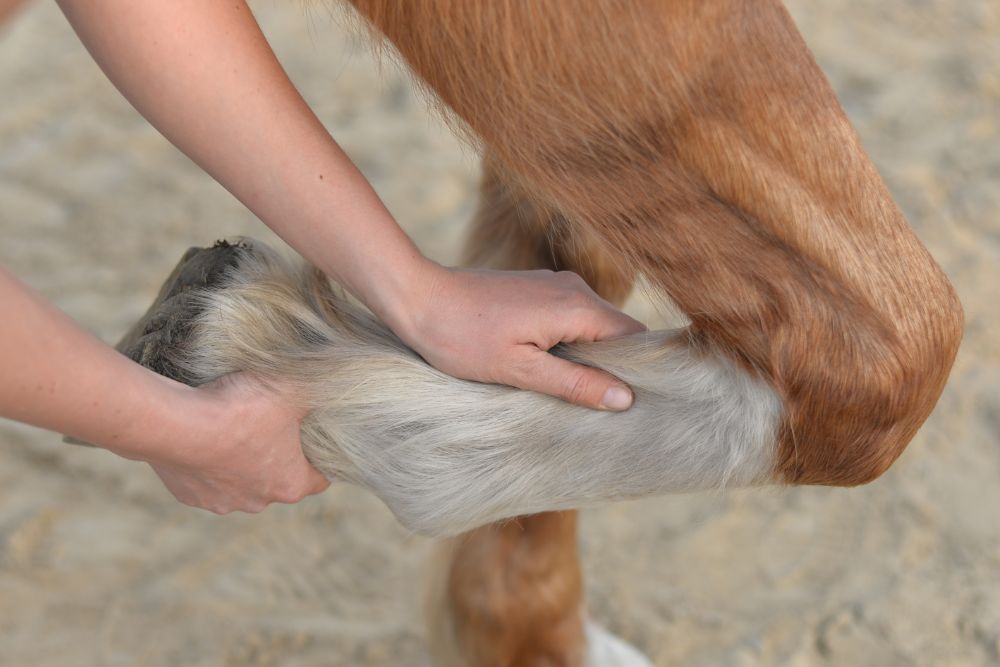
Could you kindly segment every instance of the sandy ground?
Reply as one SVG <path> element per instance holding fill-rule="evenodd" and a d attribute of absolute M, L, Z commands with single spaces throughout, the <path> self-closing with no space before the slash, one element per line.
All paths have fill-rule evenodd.
<path fill-rule="evenodd" d="M 674 497 L 623 504 L 584 513 L 582 546 L 592 614 L 665 666 L 1000 666 L 1000 266 L 1000 7 L 995 0 L 794 1 L 792 9 L 876 161 L 917 231 L 954 281 L 968 311 L 967 335 L 952 380 L 935 413 L 897 465 L 877 483 L 858 490 L 804 489 Z M 56 435 L 0 421 L 0 664 L 44 666 L 131 665 L 424 665 L 420 612 L 427 541 L 408 535 L 371 495 L 339 487 L 294 507 L 273 507 L 261 515 L 217 517 L 176 504 L 146 466 L 62 443 Z M 139 118 L 104 78 L 50 2 L 38 2 L 0 35 L 0 261 L 97 334 L 112 342 L 139 316 L 184 248 L 236 233 L 271 238 L 266 229 Z M 269 37 L 307 98 L 429 255 L 453 262 L 473 199 L 476 163 L 426 110 L 405 79 L 390 69 L 380 78 L 365 50 L 333 22 L 326 11 L 268 2 L 254 5 Z"/>

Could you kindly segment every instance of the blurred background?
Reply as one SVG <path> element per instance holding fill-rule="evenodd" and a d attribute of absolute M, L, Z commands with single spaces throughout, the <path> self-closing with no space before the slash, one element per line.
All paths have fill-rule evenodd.
<path fill-rule="evenodd" d="M 995 0 L 793 0 L 789 6 L 877 164 L 917 232 L 954 282 L 967 309 L 967 334 L 949 385 L 936 411 L 898 463 L 877 483 L 855 490 L 810 488 L 680 496 L 625 503 L 583 513 L 582 551 L 591 613 L 599 622 L 645 651 L 658 665 L 693 667 L 1000 666 L 1000 77 L 1000 4 Z M 260 515 L 219 517 L 178 505 L 146 466 L 64 443 L 55 435 L 0 419 L 0 664 L 41 666 L 200 665 L 424 665 L 421 604 L 429 542 L 406 533 L 372 495 L 342 486 L 293 507 L 275 506 Z M 98 70 L 52 1 L 27 4 L 0 32 L 0 262 L 88 328 L 113 343 L 144 310 L 184 249 L 240 233 L 273 241 L 269 230 L 139 118 Z M 363 43 L 324 4 L 256 2 L 252 6 L 280 58 L 306 98 L 425 251 L 436 260 L 454 263 L 476 191 L 476 159 L 431 115 L 406 78 L 392 66 L 377 68 Z M 629 309 L 655 325 L 655 309 L 637 297 Z"/>

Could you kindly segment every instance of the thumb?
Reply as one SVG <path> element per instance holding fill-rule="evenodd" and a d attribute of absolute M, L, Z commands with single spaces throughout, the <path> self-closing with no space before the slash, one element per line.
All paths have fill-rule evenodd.
<path fill-rule="evenodd" d="M 606 372 L 560 358 L 538 348 L 534 348 L 527 353 L 530 357 L 522 364 L 518 365 L 521 369 L 511 380 L 500 380 L 516 387 L 547 394 L 584 407 L 612 411 L 624 411 L 632 405 L 634 393 L 623 383 Z"/>

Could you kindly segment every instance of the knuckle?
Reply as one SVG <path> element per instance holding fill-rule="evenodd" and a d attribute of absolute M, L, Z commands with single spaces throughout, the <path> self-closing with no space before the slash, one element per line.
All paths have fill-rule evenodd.
<path fill-rule="evenodd" d="M 584 370 L 572 372 L 568 377 L 564 396 L 567 400 L 573 403 L 579 403 L 583 402 L 589 392 L 591 385 L 589 374 Z"/>
<path fill-rule="evenodd" d="M 294 495 L 291 491 L 283 488 L 283 489 L 273 491 L 268 498 L 273 502 L 288 504 L 295 502 Z"/>
<path fill-rule="evenodd" d="M 302 500 L 305 496 L 303 485 L 291 484 L 285 484 L 278 488 L 272 495 L 273 499 L 277 502 L 288 504 L 293 504 Z"/>
<path fill-rule="evenodd" d="M 282 493 L 278 499 L 278 502 L 289 504 L 293 504 L 302 500 L 305 496 L 305 494 L 298 490 L 290 490 Z"/>
<path fill-rule="evenodd" d="M 497 376 L 500 382 L 513 386 L 526 389 L 531 387 L 533 379 L 538 375 L 537 370 L 537 361 L 530 355 L 524 355 L 512 360 L 501 369 Z"/>
<path fill-rule="evenodd" d="M 559 274 L 568 285 L 584 290 L 589 290 L 589 287 L 583 278 L 577 273 L 570 271 L 560 271 Z"/>
<path fill-rule="evenodd" d="M 572 281 L 578 275 L 570 270 L 559 270 L 554 272 L 555 276 L 565 281 Z"/>
<path fill-rule="evenodd" d="M 585 291 L 575 291 L 568 295 L 567 299 L 570 306 L 575 309 L 583 311 L 590 311 L 593 309 L 594 305 L 593 299 L 589 293 Z"/>
<path fill-rule="evenodd" d="M 267 507 L 267 503 L 263 502 L 252 502 L 247 504 L 243 511 L 250 514 L 256 514 L 261 512 Z"/>

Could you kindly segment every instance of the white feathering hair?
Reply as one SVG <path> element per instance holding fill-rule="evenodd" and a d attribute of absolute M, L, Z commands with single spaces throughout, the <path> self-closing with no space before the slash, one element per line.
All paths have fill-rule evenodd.
<path fill-rule="evenodd" d="M 692 344 L 683 330 L 655 331 L 602 342 L 558 346 L 553 353 L 606 370 L 626 382 L 635 392 L 634 407 L 623 413 L 594 411 L 533 392 L 457 379 L 432 368 L 362 307 L 347 298 L 324 275 L 301 260 L 287 259 L 260 242 L 241 238 L 237 265 L 230 269 L 220 287 L 198 293 L 201 308 L 185 342 L 165 352 L 187 381 L 196 386 L 237 370 L 250 372 L 266 383 L 289 385 L 310 410 L 302 425 L 302 446 L 307 457 L 328 479 L 356 484 L 374 492 L 406 527 L 424 535 L 448 536 L 501 519 L 544 511 L 576 508 L 651 495 L 766 483 L 774 479 L 776 433 L 782 401 L 767 384 L 722 357 Z"/>

